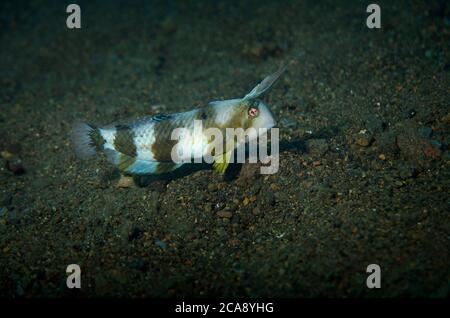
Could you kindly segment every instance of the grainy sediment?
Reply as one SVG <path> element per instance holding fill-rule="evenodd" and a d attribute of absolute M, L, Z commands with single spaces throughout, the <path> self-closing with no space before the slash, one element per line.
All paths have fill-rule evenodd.
<path fill-rule="evenodd" d="M 232 296 L 443 297 L 449 294 L 449 223 L 450 27 L 449 4 L 444 1 L 377 1 L 382 9 L 382 29 L 373 31 L 365 27 L 365 1 L 266 1 L 241 1 L 122 2 L 82 1 L 82 29 L 69 31 L 65 26 L 66 13 L 62 3 L 2 1 L 0 13 L 1 50 L 0 143 L 0 297 L 72 296 Z M 83 162 L 74 157 L 69 136 L 72 123 L 81 119 L 100 125 L 131 117 L 189 110 L 211 100 L 241 97 L 264 77 L 288 61 L 294 61 L 282 77 L 263 98 L 280 121 L 280 171 L 275 175 L 261 176 L 258 165 L 246 164 L 233 170 L 223 179 L 206 165 L 162 178 L 133 178 L 136 184 L 122 179 L 101 157 Z M 66 289 L 66 265 L 78 263 L 82 270 L 82 290 L 74 291 Z M 382 267 L 382 289 L 373 290 L 366 288 L 366 266 L 373 263 Z"/>

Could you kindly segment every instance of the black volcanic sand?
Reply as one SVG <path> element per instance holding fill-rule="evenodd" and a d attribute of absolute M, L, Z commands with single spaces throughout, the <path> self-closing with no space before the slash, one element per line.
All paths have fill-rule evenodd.
<path fill-rule="evenodd" d="M 65 296 L 311 296 L 366 297 L 417 296 L 445 297 L 449 292 L 449 227 L 450 25 L 450 7 L 447 1 L 378 1 L 382 9 L 382 29 L 372 31 L 365 26 L 367 1 L 347 1 L 264 2 L 255 0 L 212 3 L 176 1 L 159 4 L 142 1 L 94 1 L 78 2 L 82 9 L 82 30 L 67 30 L 65 6 L 56 1 L 2 2 L 0 20 L 1 39 L 0 188 L 0 295 L 10 297 Z M 160 178 L 135 178 L 136 185 L 119 183 L 119 174 L 101 157 L 84 162 L 74 157 L 69 136 L 72 124 L 79 119 L 102 125 L 130 117 L 190 110 L 211 100 L 241 97 L 265 76 L 291 60 L 287 72 L 263 98 L 278 118 L 281 139 L 280 171 L 273 175 L 260 175 L 258 165 L 250 164 L 234 167 L 224 178 L 205 166 Z M 76 291 L 66 289 L 66 265 L 78 263 L 82 270 L 82 290 Z M 374 290 L 366 288 L 366 267 L 373 263 L 382 266 L 382 289 Z"/>

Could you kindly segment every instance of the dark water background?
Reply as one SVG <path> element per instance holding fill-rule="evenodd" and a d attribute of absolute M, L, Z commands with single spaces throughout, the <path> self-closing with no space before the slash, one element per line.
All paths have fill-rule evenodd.
<path fill-rule="evenodd" d="M 410 296 L 445 297 L 449 290 L 449 160 L 450 17 L 448 1 L 378 1 L 382 11 L 382 29 L 366 28 L 366 1 L 81 1 L 82 29 L 66 29 L 66 1 L 35 1 L 3 1 L 0 5 L 1 55 L 0 136 L 0 295 L 10 297 L 67 296 L 307 296 L 353 296 L 376 297 Z M 68 134 L 74 121 L 83 119 L 100 125 L 135 116 L 182 111 L 204 105 L 207 101 L 240 97 L 281 64 L 293 61 L 278 83 L 263 97 L 279 120 L 282 147 L 279 173 L 267 176 L 259 174 L 259 165 L 245 164 L 225 179 L 207 168 L 177 177 L 120 186 L 118 174 L 101 157 L 84 163 L 74 157 Z M 66 265 L 78 263 L 82 270 L 82 290 L 76 291 L 66 289 Z M 373 290 L 366 288 L 366 265 L 379 264 L 382 270 L 382 289 Z"/>

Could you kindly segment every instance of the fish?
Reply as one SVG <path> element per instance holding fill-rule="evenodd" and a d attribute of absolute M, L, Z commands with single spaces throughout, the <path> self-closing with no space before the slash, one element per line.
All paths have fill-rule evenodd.
<path fill-rule="evenodd" d="M 276 120 L 268 105 L 258 98 L 271 87 L 284 71 L 286 67 L 280 67 L 276 72 L 266 77 L 242 98 L 214 101 L 208 103 L 203 107 L 184 112 L 169 114 L 160 114 L 114 123 L 99 127 L 86 122 L 77 122 L 73 127 L 71 137 L 74 150 L 77 156 L 84 159 L 103 153 L 111 164 L 116 166 L 123 174 L 140 175 L 160 174 L 170 172 L 182 166 L 188 158 L 181 161 L 173 160 L 173 150 L 175 146 L 179 147 L 186 156 L 193 157 L 204 156 L 207 151 L 211 151 L 212 138 L 204 133 L 198 134 L 194 133 L 195 127 L 194 122 L 200 122 L 205 131 L 209 128 L 218 129 L 225 137 L 227 128 L 242 129 L 254 128 L 258 131 L 273 128 L 276 124 Z M 225 147 L 223 151 L 216 153 L 212 150 L 213 158 L 213 169 L 220 174 L 224 174 L 229 164 L 233 149 Z M 177 141 L 173 139 L 173 131 L 178 128 L 183 129 L 188 133 L 181 134 Z"/>

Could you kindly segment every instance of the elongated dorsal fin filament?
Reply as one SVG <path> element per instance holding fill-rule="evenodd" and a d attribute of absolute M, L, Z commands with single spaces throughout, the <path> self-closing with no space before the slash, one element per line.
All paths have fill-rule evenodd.
<path fill-rule="evenodd" d="M 254 99 L 258 97 L 268 90 L 281 75 L 285 70 L 286 69 L 286 65 L 281 66 L 276 72 L 270 75 L 265 78 L 248 93 L 242 100 L 243 101 Z"/>

